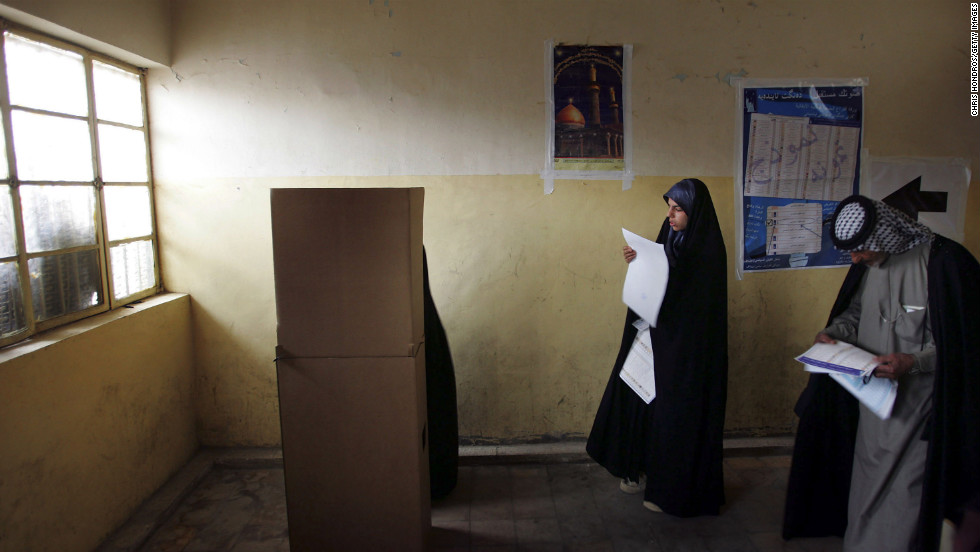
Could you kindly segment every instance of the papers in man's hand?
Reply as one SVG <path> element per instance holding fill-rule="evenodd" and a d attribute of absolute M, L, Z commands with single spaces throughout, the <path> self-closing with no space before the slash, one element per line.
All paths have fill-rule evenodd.
<path fill-rule="evenodd" d="M 877 364 L 873 359 L 874 355 L 855 346 L 841 341 L 834 343 L 816 343 L 807 351 L 795 359 L 807 365 L 807 371 L 824 373 L 837 372 L 855 376 L 864 376 L 871 372 Z"/>
<path fill-rule="evenodd" d="M 795 359 L 804 364 L 805 370 L 809 372 L 827 374 L 881 419 L 889 419 L 897 394 L 897 381 L 872 376 L 872 373 L 877 364 L 873 359 L 875 355 L 848 343 L 838 341 L 834 344 L 822 343 L 814 344 L 811 348 Z"/>
<path fill-rule="evenodd" d="M 898 381 L 872 376 L 868 377 L 852 376 L 831 371 L 830 376 L 882 420 L 889 418 L 897 395 Z"/>
<path fill-rule="evenodd" d="M 654 361 L 648 323 L 641 318 L 632 324 L 637 328 L 637 334 L 620 372 L 620 378 L 648 405 L 656 395 L 656 390 L 654 370 Z"/>
<path fill-rule="evenodd" d="M 655 328 L 666 289 L 669 272 L 669 265 L 662 245 L 642 237 L 623 228 L 623 234 L 627 244 L 638 253 L 636 258 L 629 263 L 623 290 L 623 302 Z"/>

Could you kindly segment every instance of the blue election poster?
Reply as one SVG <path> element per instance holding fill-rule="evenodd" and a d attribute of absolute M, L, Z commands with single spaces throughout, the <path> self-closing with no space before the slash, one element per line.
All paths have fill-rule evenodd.
<path fill-rule="evenodd" d="M 798 84 L 790 86 L 739 86 L 741 133 L 740 162 L 736 176 L 736 184 L 741 202 L 737 209 L 740 220 L 739 276 L 744 272 L 846 265 L 851 262 L 849 256 L 833 249 L 826 222 L 840 201 L 859 191 L 863 121 L 863 85 L 858 83 L 845 85 Z"/>

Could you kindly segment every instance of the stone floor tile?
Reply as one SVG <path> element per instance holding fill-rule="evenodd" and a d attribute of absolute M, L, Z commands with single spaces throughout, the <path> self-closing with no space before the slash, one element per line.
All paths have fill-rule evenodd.
<path fill-rule="evenodd" d="M 714 552 L 840 552 L 841 538 L 781 540 L 781 529 L 789 456 L 725 457 L 726 504 L 720 516 L 679 518 L 642 509 L 642 495 L 629 495 L 619 490 L 619 481 L 599 466 L 589 461 L 460 466 L 456 487 L 448 497 L 432 501 L 431 549 L 439 552 L 509 550 L 531 552 L 666 552 L 683 551 Z M 190 478 L 179 498 L 152 527 L 156 527 L 139 550 L 125 549 L 131 552 L 187 552 L 224 550 L 234 552 L 288 552 L 288 523 L 282 466 L 267 468 L 222 466 Z M 133 517 L 144 523 L 145 514 Z"/>
<path fill-rule="evenodd" d="M 482 497 L 478 496 L 474 498 L 470 506 L 470 521 L 498 520 L 514 520 L 514 515 L 513 500 L 508 496 L 499 496 Z"/>
<path fill-rule="evenodd" d="M 701 537 L 697 535 L 679 535 L 669 538 L 660 537 L 656 539 L 662 552 L 705 552 L 707 549 L 707 545 Z"/>
<path fill-rule="evenodd" d="M 552 543 L 536 544 L 522 545 L 519 543 L 516 549 L 519 552 L 565 552 L 563 545 L 560 543 Z"/>
<path fill-rule="evenodd" d="M 715 535 L 702 535 L 702 541 L 705 543 L 705 552 L 757 552 L 755 546 L 747 535 L 743 534 Z"/>
<path fill-rule="evenodd" d="M 588 517 L 601 518 L 600 513 L 590 488 L 580 488 L 578 489 L 552 490 L 552 496 L 556 512 L 559 518 L 579 518 Z"/>
<path fill-rule="evenodd" d="M 468 521 L 470 518 L 470 499 L 452 493 L 448 496 L 440 499 L 433 500 L 431 503 L 431 511 L 432 519 L 434 524 L 444 521 L 455 521 L 464 520 Z"/>
<path fill-rule="evenodd" d="M 613 537 L 612 542 L 613 548 L 615 552 L 661 552 L 663 550 L 658 541 L 652 538 L 626 537 Z"/>
<path fill-rule="evenodd" d="M 765 465 L 780 468 L 790 468 L 792 461 L 792 455 L 775 455 L 771 456 L 758 457 Z"/>
<path fill-rule="evenodd" d="M 723 463 L 726 467 L 738 470 L 752 468 L 762 468 L 765 464 L 760 457 L 750 456 L 739 456 L 737 457 L 728 457 L 723 460 Z"/>
<path fill-rule="evenodd" d="M 544 544 L 561 544 L 562 540 L 562 533 L 557 519 L 553 517 L 548 518 L 522 519 L 515 520 L 515 529 L 517 544 L 522 547 Z"/>
<path fill-rule="evenodd" d="M 556 519 L 557 515 L 555 504 L 551 495 L 550 490 L 546 490 L 540 495 L 530 496 L 526 498 L 516 497 L 513 502 L 514 514 L 514 519 L 536 519 L 547 518 Z"/>
<path fill-rule="evenodd" d="M 470 543 L 472 547 L 493 545 L 498 546 L 504 545 L 509 546 L 517 545 L 514 521 L 510 519 L 495 519 L 493 520 L 474 520 L 470 522 Z"/>
<path fill-rule="evenodd" d="M 290 552 L 288 537 L 269 541 L 260 542 L 248 541 L 241 541 L 234 544 L 229 552 Z"/>
<path fill-rule="evenodd" d="M 607 532 L 605 526 L 600 518 L 591 515 L 583 517 L 562 517 L 558 520 L 563 542 L 566 546 L 590 544 L 610 542 L 610 536 Z"/>
<path fill-rule="evenodd" d="M 598 541 L 566 542 L 563 546 L 563 552 L 615 552 L 615 547 L 611 539 L 606 539 L 604 540 Z"/>
<path fill-rule="evenodd" d="M 430 544 L 435 548 L 439 548 L 468 547 L 470 543 L 470 525 L 469 521 L 448 521 L 434 522 L 430 535 Z"/>

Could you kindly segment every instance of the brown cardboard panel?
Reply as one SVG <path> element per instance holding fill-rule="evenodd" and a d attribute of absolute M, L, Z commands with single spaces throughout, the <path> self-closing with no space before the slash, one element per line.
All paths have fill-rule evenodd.
<path fill-rule="evenodd" d="M 425 550 L 431 522 L 427 444 L 424 347 L 413 357 L 326 359 L 281 359 L 277 362 L 290 545 L 293 552 L 332 550 Z"/>
<path fill-rule="evenodd" d="M 335 357 L 412 356 L 423 337 L 422 276 L 422 218 L 424 188 L 312 189 L 271 189 L 272 230 L 279 345 L 289 357 Z"/>

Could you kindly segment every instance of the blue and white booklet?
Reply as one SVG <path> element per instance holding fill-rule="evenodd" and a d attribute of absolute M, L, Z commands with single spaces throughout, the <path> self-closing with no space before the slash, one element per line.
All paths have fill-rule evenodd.
<path fill-rule="evenodd" d="M 894 380 L 870 376 L 866 377 L 858 376 L 851 376 L 844 374 L 831 372 L 830 376 L 855 397 L 878 417 L 883 420 L 888 419 L 892 411 L 897 394 L 898 382 Z"/>
<path fill-rule="evenodd" d="M 875 377 L 873 372 L 877 364 L 873 359 L 875 355 L 858 347 L 841 341 L 834 343 L 816 343 L 807 351 L 795 358 L 804 365 L 804 369 L 809 372 L 827 374 L 880 418 L 889 419 L 897 395 L 898 381 Z"/>
<path fill-rule="evenodd" d="M 808 371 L 825 373 L 834 372 L 842 373 L 854 376 L 864 376 L 873 371 L 877 364 L 873 359 L 875 355 L 851 344 L 840 341 L 834 343 L 816 343 L 807 351 L 795 358 L 806 365 Z"/>

